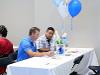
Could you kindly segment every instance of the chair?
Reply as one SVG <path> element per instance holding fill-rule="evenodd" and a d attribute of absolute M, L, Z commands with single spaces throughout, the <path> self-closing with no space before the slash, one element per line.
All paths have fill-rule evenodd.
<path fill-rule="evenodd" d="M 80 64 L 81 60 L 83 59 L 84 55 L 82 55 L 78 57 L 74 60 L 73 64 L 74 63 L 73 67 L 72 67 L 73 69 L 76 64 Z M 71 74 L 70 72 L 70 75 L 80 75 L 76 72 L 74 70 Z"/>
<path fill-rule="evenodd" d="M 93 75 L 100 75 L 100 66 L 89 66 L 88 68 L 92 70 L 95 74 L 90 74 Z"/>
<path fill-rule="evenodd" d="M 8 57 L 4 57 L 0 58 L 0 67 L 5 67 L 10 64 L 14 63 L 14 60 L 18 59 L 17 58 L 18 51 L 15 51 L 15 52 L 8 55 Z M 0 75 L 4 75 L 2 74 L 6 72 L 4 72 L 0 74 Z"/>

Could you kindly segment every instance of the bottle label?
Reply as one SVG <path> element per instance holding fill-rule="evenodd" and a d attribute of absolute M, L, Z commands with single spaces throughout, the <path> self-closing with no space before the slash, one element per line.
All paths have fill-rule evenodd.
<path fill-rule="evenodd" d="M 57 54 L 64 54 L 64 45 L 57 45 Z"/>

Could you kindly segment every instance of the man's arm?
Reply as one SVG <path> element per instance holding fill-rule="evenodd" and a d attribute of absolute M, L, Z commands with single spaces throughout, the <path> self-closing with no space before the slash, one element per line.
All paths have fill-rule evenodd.
<path fill-rule="evenodd" d="M 48 48 L 41 48 L 37 50 L 40 52 L 47 52 L 51 50 Z"/>
<path fill-rule="evenodd" d="M 29 42 L 25 41 L 25 43 L 23 45 L 23 49 L 30 57 L 39 56 L 43 56 L 47 55 L 48 56 L 52 56 L 54 53 L 50 51 L 48 52 L 33 52 L 33 50 L 31 48 L 31 44 Z"/>
<path fill-rule="evenodd" d="M 51 51 L 47 52 L 33 52 L 32 50 L 28 50 L 26 51 L 29 56 L 32 57 L 38 57 L 47 55 L 48 56 L 53 56 L 55 54 Z"/>

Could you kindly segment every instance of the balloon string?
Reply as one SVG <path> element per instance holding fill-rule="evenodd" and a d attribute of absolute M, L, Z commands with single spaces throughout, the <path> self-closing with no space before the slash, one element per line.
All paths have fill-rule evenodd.
<path fill-rule="evenodd" d="M 73 18 L 71 16 L 71 32 L 73 29 Z"/>

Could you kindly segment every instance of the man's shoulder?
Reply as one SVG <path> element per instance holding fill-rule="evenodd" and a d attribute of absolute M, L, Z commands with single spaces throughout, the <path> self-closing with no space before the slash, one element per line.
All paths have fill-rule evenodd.
<path fill-rule="evenodd" d="M 43 35 L 38 38 L 46 38 L 45 35 Z"/>
<path fill-rule="evenodd" d="M 25 38 L 21 39 L 20 44 L 26 44 L 30 42 L 30 41 L 29 37 L 23 37 Z"/>
<path fill-rule="evenodd" d="M 5 39 L 1 37 L 0 38 L 0 42 L 6 41 L 5 40 Z"/>
<path fill-rule="evenodd" d="M 46 42 L 45 36 L 43 35 L 39 37 L 36 41 L 36 43 L 45 42 Z"/>
<path fill-rule="evenodd" d="M 43 35 L 39 37 L 38 40 L 45 40 L 46 39 L 45 35 Z"/>
<path fill-rule="evenodd" d="M 11 41 L 6 38 L 1 37 L 0 39 L 0 43 L 7 43 L 5 42 L 10 43 L 12 44 Z"/>
<path fill-rule="evenodd" d="M 23 38 L 22 37 L 21 41 L 29 41 L 30 40 L 29 36 L 27 36 Z"/>
<path fill-rule="evenodd" d="M 8 39 L 1 37 L 0 36 L 0 41 L 6 41 L 7 40 L 8 42 Z"/>

